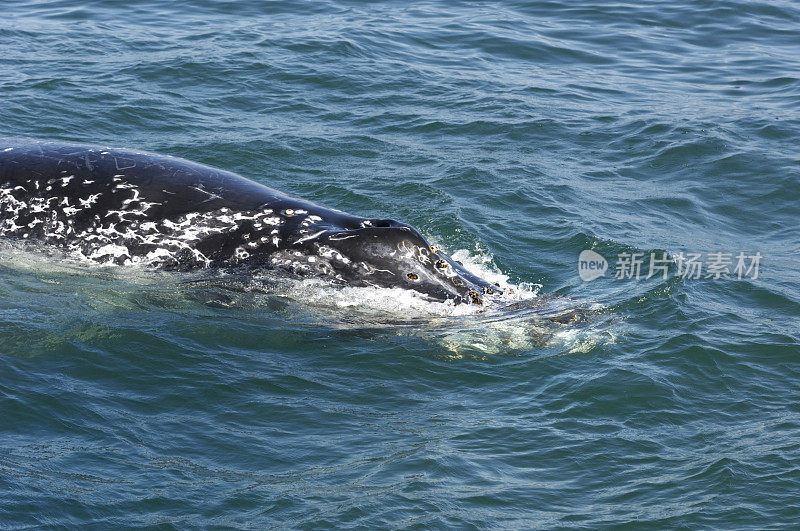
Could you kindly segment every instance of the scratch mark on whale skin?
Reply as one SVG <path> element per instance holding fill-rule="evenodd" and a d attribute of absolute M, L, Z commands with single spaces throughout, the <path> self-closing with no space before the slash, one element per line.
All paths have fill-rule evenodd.
<path fill-rule="evenodd" d="M 97 263 L 125 265 L 135 263 L 156 267 L 206 268 L 221 263 L 237 264 L 251 257 L 251 253 L 239 245 L 230 256 L 215 260 L 196 248 L 215 235 L 226 235 L 232 238 L 241 238 L 251 251 L 258 248 L 254 241 L 265 243 L 277 250 L 281 241 L 276 232 L 285 219 L 270 208 L 248 211 L 236 211 L 226 207 L 204 212 L 189 212 L 171 219 L 150 219 L 147 211 L 163 203 L 144 201 L 139 187 L 125 180 L 124 173 L 113 176 L 113 187 L 98 191 L 94 188 L 87 188 L 74 197 L 66 196 L 51 186 L 37 194 L 33 179 L 26 182 L 29 187 L 7 183 L 0 185 L 0 236 L 24 238 L 36 237 L 61 247 L 71 255 Z M 194 187 L 209 195 L 211 199 L 222 199 L 219 195 Z M 323 230 L 300 240 L 310 240 L 322 234 Z M 252 231 L 240 234 L 246 222 Z M 71 182 L 75 176 L 63 178 L 65 184 Z"/>

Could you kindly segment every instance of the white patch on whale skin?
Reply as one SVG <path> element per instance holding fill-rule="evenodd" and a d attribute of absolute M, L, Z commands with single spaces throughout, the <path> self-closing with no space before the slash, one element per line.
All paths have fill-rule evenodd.
<path fill-rule="evenodd" d="M 85 199 L 79 197 L 79 202 L 82 208 L 86 209 L 90 207 L 97 202 L 101 195 L 100 193 L 96 194 L 93 194 Z"/>
<path fill-rule="evenodd" d="M 245 250 L 244 248 L 240 247 L 239 247 L 235 249 L 233 257 L 237 260 L 245 260 L 250 257 L 250 253 Z"/>
<path fill-rule="evenodd" d="M 94 211 L 103 193 L 91 193 L 70 198 L 53 189 L 52 185 L 40 194 L 20 186 L 0 186 L 0 235 L 24 238 L 35 236 L 44 241 L 60 246 L 71 254 L 93 262 L 125 264 L 135 262 L 153 266 L 182 265 L 189 267 L 209 267 L 212 261 L 196 248 L 197 244 L 210 235 L 237 231 L 241 222 L 259 218 L 267 220 L 270 227 L 281 220 L 271 217 L 272 211 L 252 212 L 234 212 L 227 208 L 205 213 L 192 212 L 174 219 L 153 220 L 147 218 L 147 211 L 160 203 L 142 201 L 140 190 L 135 185 L 122 181 L 120 174 L 111 179 L 116 182 L 111 191 L 131 191 L 128 198 L 115 198 L 118 206 L 102 213 Z M 27 181 L 34 189 L 39 181 Z M 244 259 L 240 251 L 235 259 Z M 63 177 L 64 182 L 75 177 Z"/>
<path fill-rule="evenodd" d="M 345 264 L 349 264 L 353 262 L 347 257 L 343 255 L 337 250 L 327 246 L 319 246 L 318 253 L 322 258 L 332 259 L 341 262 Z"/>
<path fill-rule="evenodd" d="M 138 189 L 132 187 L 131 190 L 133 193 L 133 197 L 123 200 L 121 207 L 123 210 L 128 208 L 132 203 L 139 201 L 140 193 Z M 119 185 L 117 188 L 120 189 Z"/>

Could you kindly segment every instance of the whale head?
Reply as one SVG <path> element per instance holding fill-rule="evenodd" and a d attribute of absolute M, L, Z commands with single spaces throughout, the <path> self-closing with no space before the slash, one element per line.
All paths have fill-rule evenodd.
<path fill-rule="evenodd" d="M 350 285 L 393 288 L 400 287 L 415 291 L 437 301 L 452 301 L 456 303 L 483 304 L 486 298 L 501 294 L 498 287 L 466 271 L 462 265 L 434 247 L 413 227 L 393 220 L 366 220 L 354 229 L 331 229 L 308 243 L 305 254 L 312 254 L 320 258 L 320 267 L 329 276 L 345 282 Z"/>

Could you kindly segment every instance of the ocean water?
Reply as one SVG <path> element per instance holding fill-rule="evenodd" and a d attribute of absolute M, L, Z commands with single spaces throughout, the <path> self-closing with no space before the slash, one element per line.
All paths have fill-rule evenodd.
<path fill-rule="evenodd" d="M 476 272 L 516 288 L 517 305 L 483 312 L 429 303 L 399 291 L 339 290 L 318 283 L 241 279 L 221 285 L 184 275 L 82 264 L 42 250 L 0 242 L 0 527 L 390 527 L 501 527 L 796 528 L 800 521 L 800 247 L 800 5 L 792 1 L 593 2 L 329 1 L 22 0 L 0 2 L 0 135 L 71 140 L 167 153 L 234 171 L 278 189 L 356 214 L 395 218 L 412 224 Z M 607 260 L 605 275 L 582 281 L 577 257 L 587 249 Z M 680 259 L 648 279 L 650 258 L 666 254 L 702 264 L 700 279 Z M 576 308 L 583 318 L 570 324 L 549 320 Z M 760 268 L 735 271 L 739 254 Z M 643 259 L 638 280 L 625 259 Z"/>

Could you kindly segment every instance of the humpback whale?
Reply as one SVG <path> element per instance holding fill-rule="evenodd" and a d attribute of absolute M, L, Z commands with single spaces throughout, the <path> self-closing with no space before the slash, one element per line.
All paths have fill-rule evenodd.
<path fill-rule="evenodd" d="M 43 242 L 66 253 L 101 264 L 134 265 L 172 270 L 219 268 L 230 270 L 270 270 L 301 278 L 318 276 L 343 285 L 406 288 L 438 301 L 482 305 L 488 296 L 500 295 L 500 288 L 470 273 L 462 265 L 432 245 L 412 226 L 396 221 L 355 216 L 291 196 L 231 172 L 166 155 L 64 142 L 0 138 L 0 237 Z"/>

